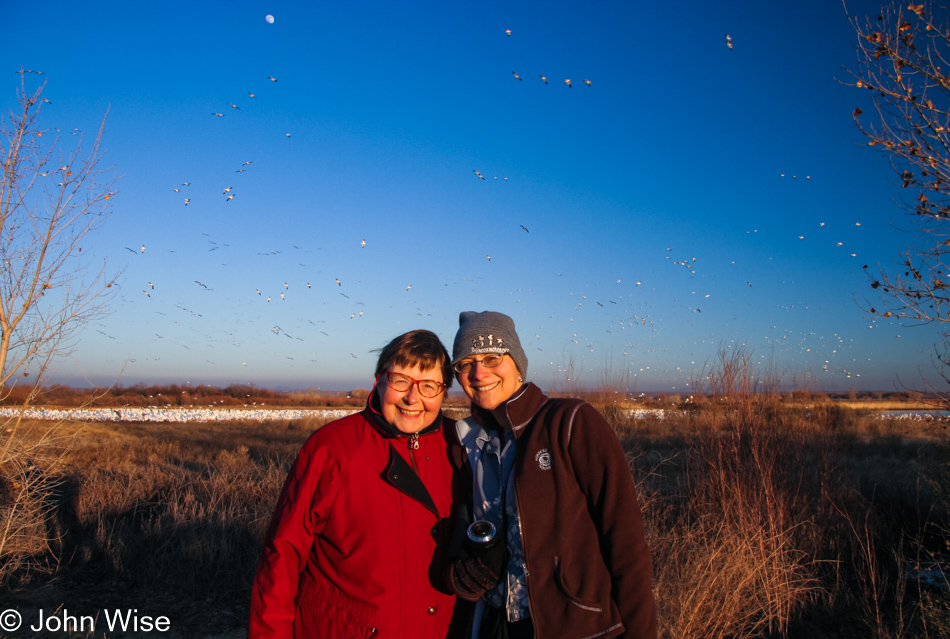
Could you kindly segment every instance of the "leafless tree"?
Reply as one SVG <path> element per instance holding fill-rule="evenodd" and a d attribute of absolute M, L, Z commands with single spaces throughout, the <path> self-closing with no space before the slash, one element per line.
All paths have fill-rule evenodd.
<path fill-rule="evenodd" d="M 4 167 L 0 183 L 0 387 L 8 387 L 25 378 L 33 385 L 38 385 L 52 358 L 68 354 L 79 329 L 104 314 L 115 276 L 107 276 L 105 261 L 98 265 L 82 253 L 84 240 L 104 223 L 110 212 L 116 178 L 114 169 L 102 167 L 103 152 L 101 145 L 105 116 L 91 143 L 84 149 L 84 133 L 74 130 L 76 144 L 65 151 L 57 131 L 40 127 L 39 118 L 44 106 L 53 104 L 43 96 L 45 81 L 36 89 L 27 88 L 37 73 L 21 69 L 17 108 L 0 122 L 0 162 Z"/>
<path fill-rule="evenodd" d="M 19 570 L 54 565 L 60 535 L 52 526 L 62 485 L 62 476 L 54 472 L 60 459 L 50 446 L 59 424 L 52 424 L 37 436 L 27 438 L 18 429 L 26 407 L 35 399 L 48 366 L 54 357 L 68 355 L 79 330 L 105 312 L 115 277 L 107 276 L 105 262 L 98 266 L 83 251 L 83 240 L 102 225 L 110 212 L 116 178 L 113 170 L 101 167 L 103 152 L 101 145 L 105 116 L 91 144 L 85 149 L 83 132 L 74 129 L 75 145 L 66 151 L 55 132 L 41 127 L 38 120 L 44 105 L 53 104 L 43 96 L 46 81 L 34 89 L 27 88 L 38 73 L 22 70 L 16 109 L 0 122 L 0 160 L 3 170 L 0 180 L 0 398 L 15 397 L 21 409 L 16 416 L 0 422 L 0 585 Z"/>
<path fill-rule="evenodd" d="M 870 145 L 888 157 L 904 195 L 899 199 L 910 221 L 905 227 L 909 240 L 891 264 L 866 267 L 870 285 L 879 296 L 864 309 L 877 316 L 892 317 L 914 324 L 950 322 L 950 8 L 928 2 L 905 5 L 893 1 L 875 15 L 848 17 L 858 37 L 857 64 L 848 83 L 868 93 L 873 110 L 854 109 L 853 118 Z M 936 345 L 933 363 L 945 381 L 950 385 L 950 325 Z M 940 392 L 944 402 L 950 402 L 950 397 Z"/>

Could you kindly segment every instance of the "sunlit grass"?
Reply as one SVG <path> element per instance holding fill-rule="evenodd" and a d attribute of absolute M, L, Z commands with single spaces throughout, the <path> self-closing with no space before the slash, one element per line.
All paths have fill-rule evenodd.
<path fill-rule="evenodd" d="M 909 563 L 947 560 L 950 446 L 941 424 L 898 423 L 828 402 L 802 406 L 773 396 L 715 395 L 680 403 L 661 418 L 631 419 L 620 393 L 607 392 L 590 398 L 607 417 L 627 451 L 638 488 L 655 566 L 655 588 L 662 636 L 668 639 L 722 637 L 814 637 L 829 628 L 849 628 L 866 637 L 946 637 L 950 588 L 935 588 L 906 577 Z M 14 522 L 22 533 L 0 559 L 3 583 L 25 612 L 33 607 L 130 605 L 158 607 L 195 637 L 244 624 L 253 570 L 277 495 L 299 447 L 321 420 L 169 424 L 24 422 L 16 429 L 11 457 L 0 479 L 0 519 Z M 44 471 L 38 475 L 22 462 L 27 458 Z"/>

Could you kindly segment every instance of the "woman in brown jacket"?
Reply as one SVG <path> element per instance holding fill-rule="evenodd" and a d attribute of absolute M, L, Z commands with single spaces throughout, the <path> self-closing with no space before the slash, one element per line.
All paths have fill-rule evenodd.
<path fill-rule="evenodd" d="M 491 523 L 477 532 L 497 530 L 498 542 L 482 550 L 473 539 L 466 541 L 449 571 L 449 583 L 460 597 L 478 601 L 472 635 L 473 639 L 515 638 L 560 639 L 605 638 L 656 639 L 656 612 L 652 589 L 652 565 L 633 479 L 624 452 L 614 431 L 594 408 L 581 400 L 547 398 L 535 384 L 524 382 L 528 362 L 509 316 L 489 311 L 461 313 L 451 361 L 459 383 L 472 402 L 472 416 L 457 423 L 451 461 L 460 472 L 472 474 L 472 519 Z"/>

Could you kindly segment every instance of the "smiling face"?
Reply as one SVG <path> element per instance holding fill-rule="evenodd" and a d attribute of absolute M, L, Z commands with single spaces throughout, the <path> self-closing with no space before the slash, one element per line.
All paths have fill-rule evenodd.
<path fill-rule="evenodd" d="M 382 414 L 385 420 L 404 433 L 410 434 L 418 432 L 434 423 L 441 407 L 444 391 L 434 398 L 426 398 L 420 394 L 418 385 L 414 384 L 406 391 L 397 391 L 391 387 L 385 374 L 379 377 L 378 385 Z M 409 367 L 394 364 L 387 368 L 388 372 L 400 374 L 418 380 L 433 380 L 440 383 L 444 381 L 439 367 L 424 370 L 417 365 Z"/>
<path fill-rule="evenodd" d="M 462 388 L 471 401 L 478 406 L 487 410 L 493 410 L 506 401 L 523 385 L 517 366 L 511 356 L 506 354 L 500 364 L 492 368 L 487 368 L 479 364 L 474 365 L 465 373 L 458 373 L 457 378 Z M 462 359 L 462 361 L 480 361 L 486 356 L 481 355 Z"/>

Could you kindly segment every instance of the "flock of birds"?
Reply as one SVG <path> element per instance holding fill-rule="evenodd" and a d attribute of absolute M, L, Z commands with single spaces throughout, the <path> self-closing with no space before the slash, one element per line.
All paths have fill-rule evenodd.
<path fill-rule="evenodd" d="M 564 296 L 571 300 L 571 313 L 585 313 L 594 306 L 612 311 L 612 317 L 605 323 L 596 325 L 605 332 L 648 329 L 655 334 L 662 328 L 663 320 L 656 317 L 640 291 L 650 288 L 644 286 L 641 279 L 627 285 L 631 287 L 624 292 L 607 293 L 605 288 L 597 295 L 569 292 Z M 315 279 L 295 281 L 285 279 L 280 283 L 272 283 L 268 286 L 251 282 L 244 283 L 249 294 L 266 303 L 278 300 L 289 301 L 292 293 L 314 291 Z M 288 322 L 273 323 L 267 331 L 274 336 L 304 342 L 310 339 L 301 336 L 307 333 L 316 337 L 333 338 L 325 331 L 319 329 L 324 320 L 314 321 L 305 317 L 298 317 Z M 186 316 L 198 320 L 206 315 L 192 304 L 169 299 L 163 301 L 183 314 L 177 319 L 170 320 L 172 324 L 181 329 L 178 333 L 181 348 L 190 349 L 193 335 L 202 331 L 186 325 Z M 345 308 L 338 307 L 333 310 L 352 320 L 364 317 L 367 311 L 366 303 L 357 296 L 355 302 L 350 294 L 354 292 L 352 288 L 345 287 L 343 278 L 327 276 L 324 282 L 327 286 L 335 286 L 339 295 L 335 300 L 346 299 Z M 690 277 L 700 278 L 705 277 L 700 270 L 701 261 L 692 256 L 686 257 L 667 254 L 665 258 L 671 265 L 684 269 Z M 172 191 L 184 199 L 184 206 L 192 205 L 199 199 L 194 193 L 204 193 L 193 178 L 173 186 Z M 157 274 L 149 277 L 139 299 L 148 298 L 146 303 L 157 304 L 162 301 L 162 285 L 156 294 L 156 283 L 162 277 Z M 575 332 L 565 341 L 579 346 L 584 345 L 589 351 L 594 352 L 600 339 L 596 335 Z M 225 204 L 235 199 L 238 190 L 231 184 L 224 185 L 219 183 L 215 191 Z M 202 276 L 202 279 L 195 279 L 193 285 L 209 295 L 216 294 L 212 280 Z M 235 102 L 225 101 L 230 110 L 211 111 L 213 118 L 225 118 L 226 114 L 242 112 L 242 106 Z M 319 347 L 306 355 L 302 350 L 294 356 L 285 356 L 289 361 L 296 357 L 319 363 Z M 253 160 L 244 160 L 241 164 L 233 163 L 229 169 L 239 175 L 252 169 Z M 229 247 L 229 243 L 208 240 L 212 245 L 208 250 L 225 252 Z M 329 299 L 327 289 L 318 284 L 323 306 L 333 306 Z M 125 246 L 126 250 L 137 256 L 145 256 L 147 246 L 143 243 L 138 250 Z M 643 338 L 638 338 L 624 344 L 632 350 L 643 344 Z M 361 250 L 367 247 L 366 239 L 362 239 L 357 243 L 354 238 L 352 246 Z M 160 316 L 172 312 L 166 305 L 155 309 Z M 280 256 L 286 248 L 261 254 L 261 256 Z M 471 169 L 478 180 L 487 180 L 486 176 L 478 169 Z M 725 37 L 728 49 L 733 51 L 733 39 L 728 33 Z M 561 83 L 572 89 L 574 83 L 571 78 L 564 78 Z M 711 294 L 699 292 L 692 293 L 702 299 L 711 299 Z M 549 75 L 537 74 L 539 78 L 545 85 L 549 85 Z M 210 340 L 216 344 L 228 340 L 231 336 L 224 336 Z M 831 343 L 840 346 L 840 338 L 836 335 L 828 338 Z M 248 100 L 258 100 L 258 93 L 247 91 Z M 702 313 L 701 306 L 690 305 L 691 313 Z M 494 180 L 508 182 L 509 178 L 504 176 L 493 176 Z M 584 78 L 581 83 L 590 88 L 593 84 L 590 79 Z M 521 83 L 523 77 L 513 70 L 513 78 Z M 536 327 L 540 331 L 533 335 L 538 340 L 542 339 L 542 327 Z M 272 75 L 266 77 L 269 83 L 277 83 L 277 78 Z M 516 227 L 529 234 L 527 225 L 520 224 Z M 232 299 L 225 302 L 225 306 L 234 306 L 238 303 Z M 413 284 L 405 284 L 405 292 L 413 291 Z M 101 334 L 111 339 L 116 338 L 99 329 Z M 255 322 L 256 318 L 244 320 L 236 318 L 236 322 L 242 321 Z M 512 37 L 512 31 L 508 29 L 504 31 L 507 37 Z M 167 339 L 161 334 L 155 333 L 156 339 Z M 616 278 L 616 285 L 620 285 L 623 278 Z M 492 262 L 491 254 L 486 254 L 486 260 Z M 27 73 L 43 74 L 41 72 L 26 70 Z M 231 343 L 240 346 L 240 338 Z M 805 239 L 805 234 L 797 236 L 800 241 Z M 530 296 L 531 290 L 522 292 L 526 296 Z M 811 175 L 806 175 L 804 180 L 811 181 Z M 753 283 L 749 280 L 746 285 L 751 288 Z M 212 305 L 219 305 L 221 301 L 214 301 Z M 665 251 L 674 252 L 671 246 Z M 843 242 L 837 242 L 838 247 L 843 246 Z M 790 177 L 797 180 L 797 174 Z M 300 250 L 299 246 L 294 246 L 295 250 Z M 820 340 L 826 338 L 813 336 Z M 183 197 L 186 192 L 190 197 Z M 299 313 L 299 306 L 294 310 Z M 663 309 L 663 315 L 668 311 Z M 536 350 L 542 350 L 539 345 Z M 288 138 L 292 135 L 285 133 Z"/>

